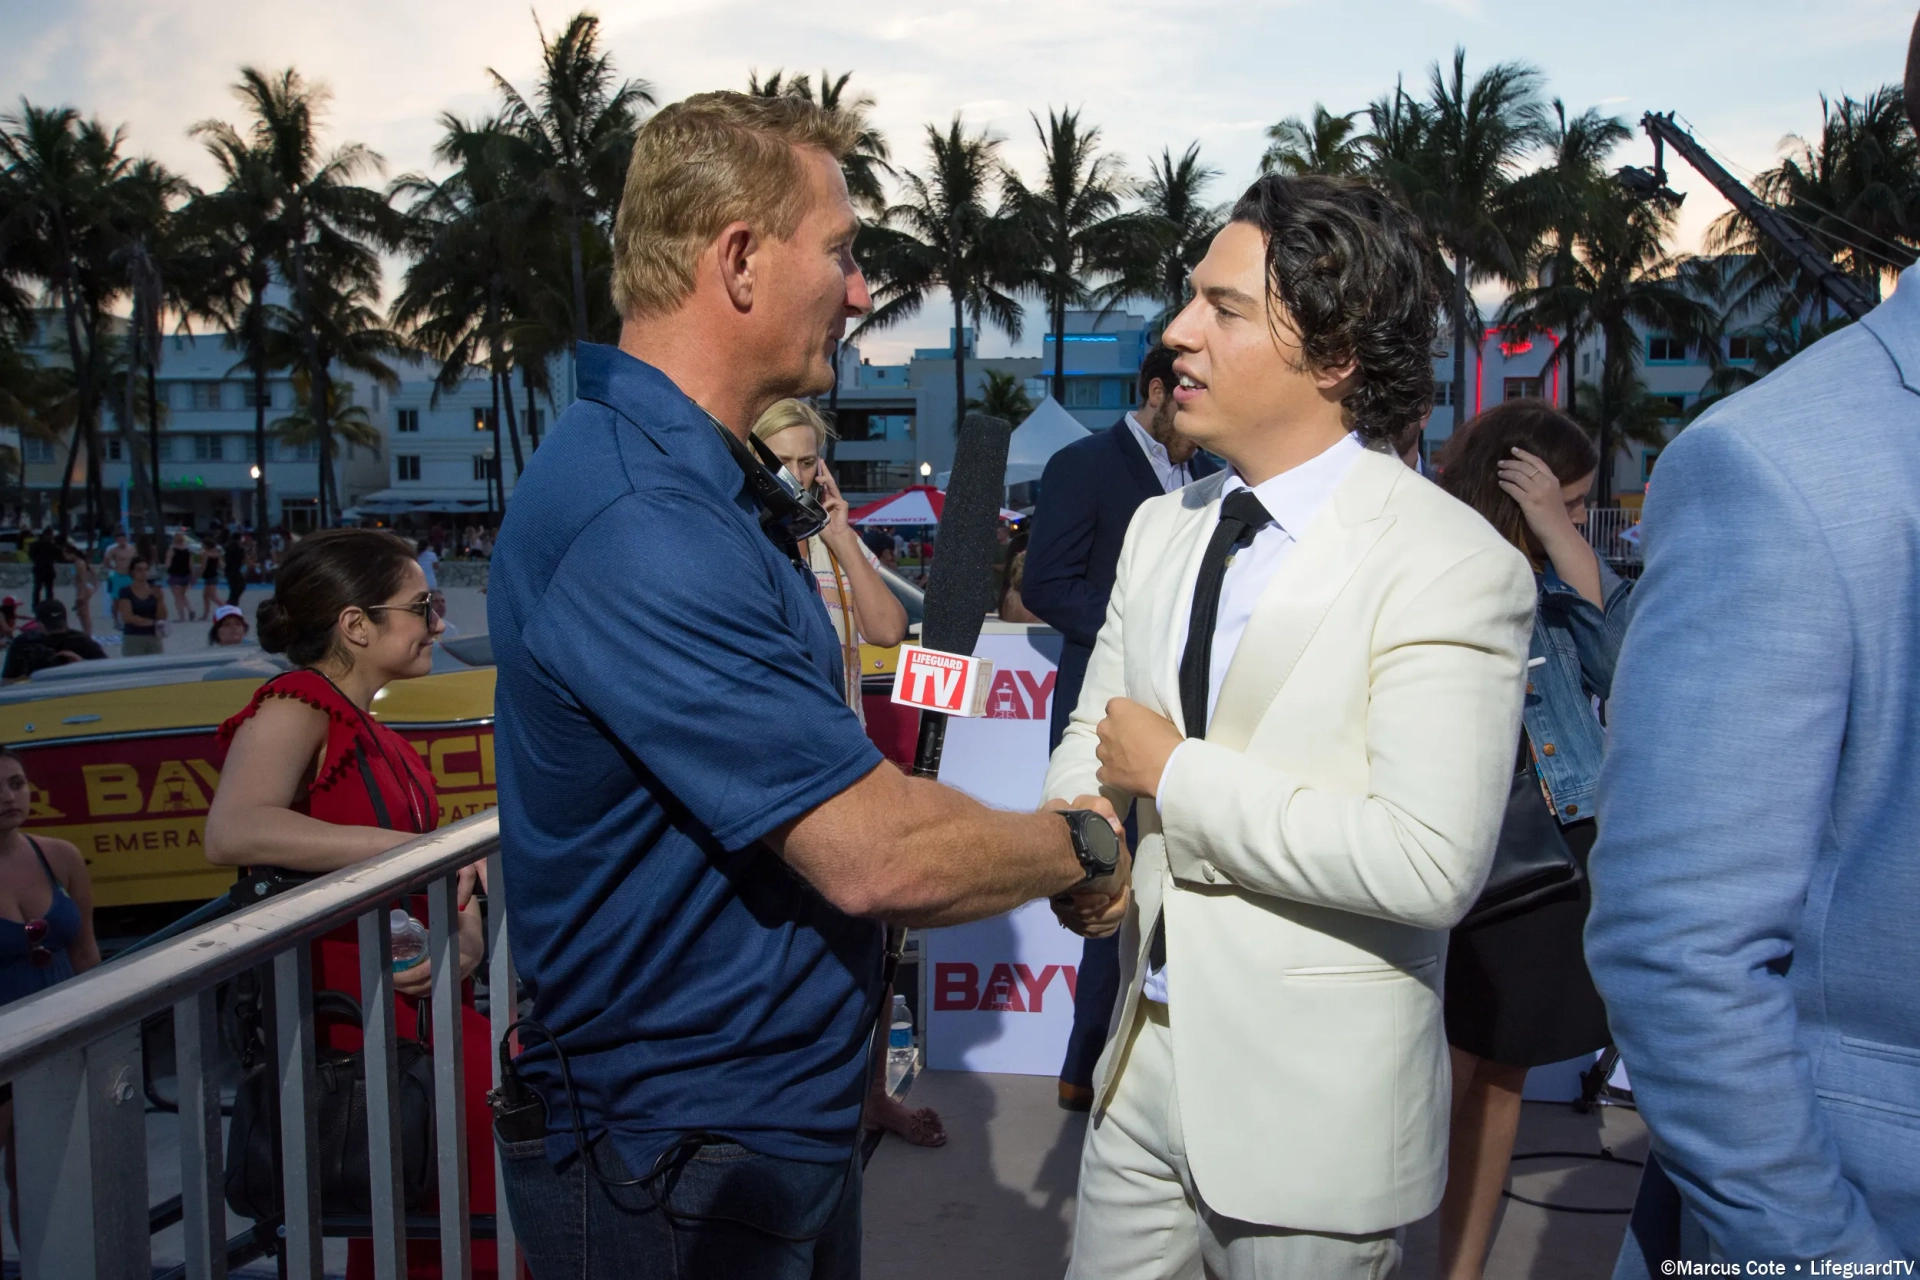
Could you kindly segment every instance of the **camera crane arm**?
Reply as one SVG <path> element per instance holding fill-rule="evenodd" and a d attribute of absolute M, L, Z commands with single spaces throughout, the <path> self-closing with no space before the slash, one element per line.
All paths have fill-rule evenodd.
<path fill-rule="evenodd" d="M 1645 198 L 1679 200 L 1665 185 L 1664 146 L 1670 145 L 1765 236 L 1794 259 L 1832 301 L 1852 319 L 1860 320 L 1878 304 L 1858 282 L 1835 266 L 1833 260 L 1770 205 L 1758 198 L 1705 151 L 1690 133 L 1674 124 L 1674 112 L 1645 114 L 1640 124 L 1655 144 L 1654 169 L 1622 168 L 1619 177 L 1628 191 Z"/>

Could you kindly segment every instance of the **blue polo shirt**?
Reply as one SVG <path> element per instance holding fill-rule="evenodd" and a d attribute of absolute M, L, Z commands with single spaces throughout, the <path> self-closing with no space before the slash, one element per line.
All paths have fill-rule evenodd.
<path fill-rule="evenodd" d="M 810 572 L 797 567 L 762 534 L 740 473 L 707 415 L 658 370 L 614 348 L 582 345 L 578 358 L 579 398 L 562 416 L 518 482 L 491 562 L 488 618 L 497 665 L 496 747 L 506 906 L 515 965 L 532 990 L 533 1013 L 563 1044 L 589 1134 L 608 1132 L 628 1169 L 643 1173 L 675 1136 L 698 1129 L 724 1134 L 763 1154 L 824 1162 L 845 1159 L 856 1136 L 865 1082 L 865 1050 L 881 991 L 882 928 L 832 906 L 758 840 L 859 780 L 883 760 L 841 697 L 841 652 Z M 553 1051 L 524 1034 L 523 1070 L 548 1103 L 551 1152 L 557 1162 L 575 1148 Z"/>

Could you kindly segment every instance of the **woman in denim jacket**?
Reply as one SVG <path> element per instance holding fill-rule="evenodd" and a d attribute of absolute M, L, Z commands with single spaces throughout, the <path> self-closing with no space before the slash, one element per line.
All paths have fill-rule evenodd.
<path fill-rule="evenodd" d="M 1581 427 L 1540 400 L 1510 401 L 1477 416 L 1456 433 L 1443 458 L 1442 486 L 1477 510 L 1530 558 L 1540 583 L 1516 768 L 1530 770 L 1582 867 L 1595 839 L 1595 789 L 1603 748 L 1603 729 L 1595 707 L 1606 700 L 1626 624 L 1631 584 L 1617 578 L 1593 552 L 1582 531 L 1598 456 Z M 1480 1277 L 1513 1147 L 1527 1068 L 1595 1052 L 1609 1042 L 1605 1011 L 1585 964 L 1581 942 L 1589 902 L 1586 882 L 1514 915 L 1451 935 L 1445 988 L 1445 1013 L 1454 1079 L 1449 1178 L 1441 1209 L 1442 1275 L 1448 1280 Z"/>

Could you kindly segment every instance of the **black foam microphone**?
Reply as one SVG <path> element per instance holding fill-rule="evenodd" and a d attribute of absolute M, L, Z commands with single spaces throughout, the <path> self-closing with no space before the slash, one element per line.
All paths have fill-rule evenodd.
<path fill-rule="evenodd" d="M 936 550 L 926 594 L 920 645 L 933 650 L 970 657 L 978 640 L 986 613 L 995 607 L 994 560 L 998 548 L 997 533 L 1012 426 L 1002 419 L 971 413 L 963 420 L 937 533 Z M 913 772 L 919 777 L 937 777 L 947 718 L 944 714 L 922 710 Z"/>

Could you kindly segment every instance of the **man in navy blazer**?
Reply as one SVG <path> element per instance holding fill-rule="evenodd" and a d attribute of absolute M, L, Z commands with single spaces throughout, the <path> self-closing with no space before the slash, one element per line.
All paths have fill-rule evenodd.
<path fill-rule="evenodd" d="M 1703 416 L 1663 451 L 1645 510 L 1646 565 L 1614 681 L 1585 947 L 1657 1158 L 1647 1172 L 1616 1277 L 1674 1274 L 1673 1262 L 1780 1262 L 1785 1276 L 1814 1260 L 1877 1264 L 1920 1256 L 1920 692 L 1920 267 L 1908 268 L 1887 302 Z M 1909 53 L 1907 105 L 1920 107 L 1915 58 Z"/>
<path fill-rule="evenodd" d="M 1079 697 L 1096 637 L 1104 621 L 1125 533 L 1136 509 L 1147 500 L 1217 471 L 1219 465 L 1174 431 L 1174 351 L 1158 345 L 1145 356 L 1138 376 L 1139 406 L 1109 428 L 1058 450 L 1045 467 L 1025 564 L 1022 600 L 1034 614 L 1061 632 L 1064 639 L 1052 705 L 1050 747 L 1057 747 Z M 1091 1109 L 1093 1071 L 1105 1040 L 1118 983 L 1117 936 L 1086 941 L 1076 987 L 1074 1025 L 1061 1075 L 1060 1105 L 1072 1110 Z M 1129 844 L 1135 838 L 1129 817 Z"/>

